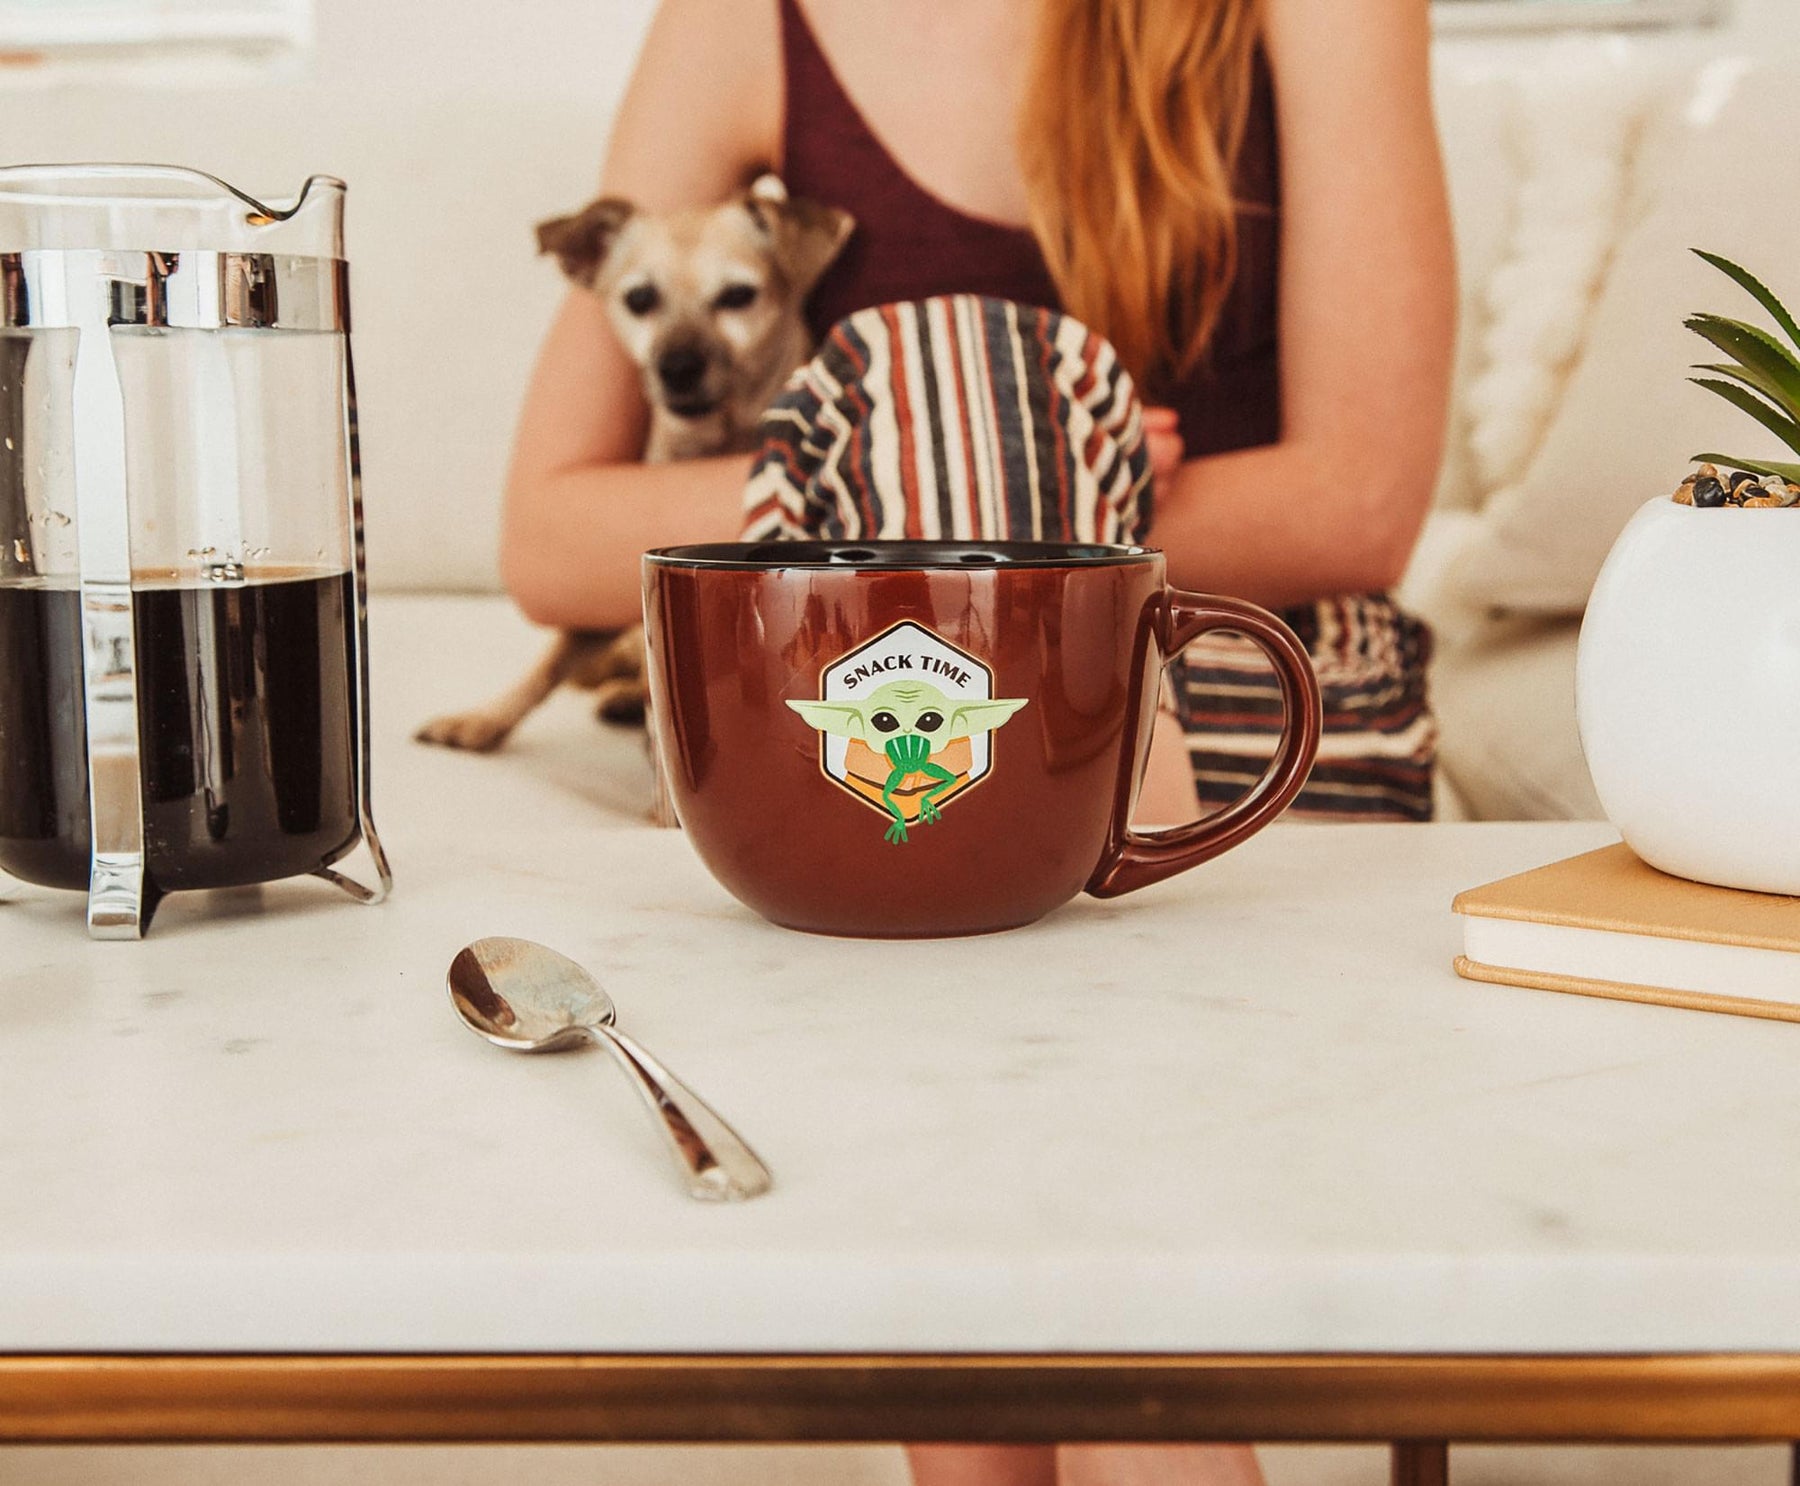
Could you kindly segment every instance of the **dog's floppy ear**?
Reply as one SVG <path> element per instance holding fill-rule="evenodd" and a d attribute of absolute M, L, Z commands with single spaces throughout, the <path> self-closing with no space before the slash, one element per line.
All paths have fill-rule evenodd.
<path fill-rule="evenodd" d="M 831 265 L 855 228 L 854 219 L 847 213 L 804 198 L 790 198 L 782 182 L 773 175 L 763 175 L 749 189 L 743 199 L 745 207 L 765 234 L 773 238 L 777 260 L 790 280 L 797 295 L 803 297 Z"/>
<path fill-rule="evenodd" d="M 602 197 L 590 203 L 577 214 L 548 220 L 537 225 L 537 240 L 540 253 L 554 253 L 568 278 L 585 287 L 593 288 L 601 265 L 619 233 L 635 211 L 633 204 L 618 197 Z"/>

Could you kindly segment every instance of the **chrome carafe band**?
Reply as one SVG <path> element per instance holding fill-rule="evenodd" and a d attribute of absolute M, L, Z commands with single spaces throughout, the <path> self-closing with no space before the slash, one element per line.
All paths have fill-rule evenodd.
<path fill-rule="evenodd" d="M 34 253 L 40 324 L 78 331 L 72 399 L 73 449 L 91 833 L 88 927 L 96 938 L 136 938 L 142 934 L 155 904 L 147 899 L 129 509 L 126 496 L 126 435 L 123 393 L 112 350 L 109 319 L 116 269 L 134 255 L 79 253 Z"/>
<path fill-rule="evenodd" d="M 114 327 L 189 329 L 240 329 L 343 333 L 349 331 L 347 265 L 341 261 L 222 251 L 136 252 L 66 249 L 42 249 L 0 253 L 0 330 L 69 326 L 63 286 L 78 275 L 103 285 L 106 298 L 104 324 Z"/>

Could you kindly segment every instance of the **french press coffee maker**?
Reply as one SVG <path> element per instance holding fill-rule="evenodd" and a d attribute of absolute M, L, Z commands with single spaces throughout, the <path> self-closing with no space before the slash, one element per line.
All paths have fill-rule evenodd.
<path fill-rule="evenodd" d="M 344 183 L 313 176 L 291 201 L 262 202 L 205 173 L 163 166 L 87 165 L 0 168 L 0 873 L 46 887 L 86 890 L 88 931 L 97 938 L 140 938 L 162 894 L 318 874 L 365 903 L 385 897 L 392 879 L 370 812 L 368 669 L 359 462 L 342 227 Z"/>

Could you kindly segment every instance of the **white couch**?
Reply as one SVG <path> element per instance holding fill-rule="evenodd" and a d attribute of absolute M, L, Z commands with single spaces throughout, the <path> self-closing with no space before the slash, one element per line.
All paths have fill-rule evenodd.
<path fill-rule="evenodd" d="M 1462 263 L 1462 330 L 1451 441 L 1435 512 L 1406 585 L 1406 596 L 1438 626 L 1442 645 L 1433 688 L 1443 727 L 1442 772 L 1461 806 L 1478 818 L 1546 818 L 1600 814 L 1579 750 L 1573 715 L 1574 648 L 1580 613 L 1611 540 L 1639 503 L 1671 492 L 1695 451 L 1720 447 L 1749 454 L 1775 447 L 1749 420 L 1685 381 L 1687 367 L 1709 349 L 1681 327 L 1684 314 L 1703 307 L 1755 318 L 1748 299 L 1686 250 L 1701 245 L 1742 261 L 1792 297 L 1800 297 L 1800 177 L 1763 122 L 1784 70 L 1769 59 L 1755 64 L 1732 52 L 1592 38 L 1534 50 L 1514 65 L 1483 48 L 1441 47 L 1439 97 Z"/>

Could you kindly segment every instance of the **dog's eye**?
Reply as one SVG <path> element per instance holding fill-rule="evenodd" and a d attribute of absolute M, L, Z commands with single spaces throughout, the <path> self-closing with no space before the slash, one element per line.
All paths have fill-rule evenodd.
<path fill-rule="evenodd" d="M 623 305 L 634 316 L 642 317 L 652 313 L 661 304 L 661 295 L 653 284 L 640 284 L 632 288 L 623 295 Z"/>
<path fill-rule="evenodd" d="M 714 303 L 716 308 L 723 310 L 739 310 L 749 307 L 758 298 L 758 290 L 755 285 L 744 283 L 728 285 L 716 297 Z"/>

